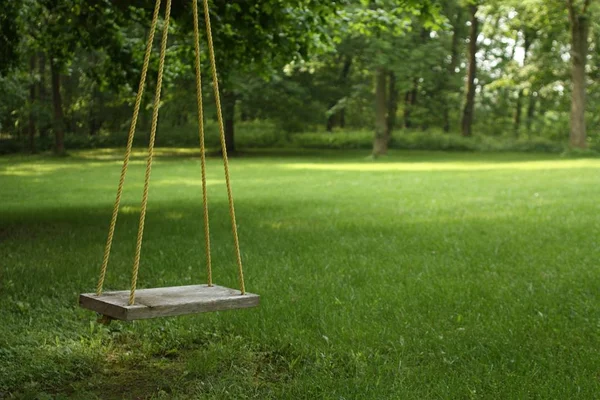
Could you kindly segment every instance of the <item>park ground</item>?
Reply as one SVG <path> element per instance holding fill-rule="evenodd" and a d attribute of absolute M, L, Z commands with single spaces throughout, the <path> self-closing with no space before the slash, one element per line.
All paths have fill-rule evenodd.
<path fill-rule="evenodd" d="M 77 151 L 64 158 L 19 155 L 0 158 L 0 398 L 75 399 L 161 398 L 260 399 L 470 399 L 593 399 L 600 392 L 600 184 L 600 158 L 565 158 L 557 155 L 395 152 L 380 160 L 367 159 L 362 152 L 305 152 L 286 154 L 247 153 L 230 161 L 247 289 L 262 296 L 260 308 L 127 323 L 97 324 L 95 314 L 77 307 L 78 294 L 95 288 L 120 168 L 122 150 Z M 182 285 L 205 282 L 199 153 L 184 149 L 159 149 L 153 172 L 138 287 Z M 106 283 L 108 289 L 125 289 L 129 285 L 144 170 L 143 151 L 137 151 L 130 168 Z M 208 182 L 215 283 L 236 288 L 236 272 L 222 168 L 219 158 L 209 158 Z"/>

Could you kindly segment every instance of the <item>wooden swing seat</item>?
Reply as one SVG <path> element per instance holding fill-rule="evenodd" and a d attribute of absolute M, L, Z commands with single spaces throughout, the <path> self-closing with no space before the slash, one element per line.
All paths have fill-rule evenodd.
<path fill-rule="evenodd" d="M 213 79 L 213 85 L 225 177 L 236 257 L 237 261 L 240 290 L 212 285 L 211 255 L 207 192 L 203 113 L 197 0 L 193 1 L 196 84 L 202 179 L 202 200 L 204 216 L 204 235 L 206 250 L 207 284 L 143 289 L 136 290 L 148 198 L 148 194 L 156 133 L 157 129 L 164 65 L 167 47 L 171 6 L 171 0 L 167 0 L 165 10 L 158 68 L 158 74 L 153 106 L 143 193 L 140 211 L 140 217 L 130 290 L 106 292 L 102 293 L 128 165 L 131 156 L 133 139 L 141 105 L 155 32 L 158 23 L 161 0 L 156 0 L 152 21 L 150 25 L 139 86 L 128 136 L 128 140 L 115 201 L 96 292 L 80 294 L 79 301 L 80 306 L 104 315 L 99 322 L 108 322 L 112 319 L 127 321 L 254 307 L 259 305 L 259 295 L 246 293 L 230 177 L 224 126 L 221 108 L 218 78 L 210 24 L 209 1 L 203 0 L 209 55 Z"/>
<path fill-rule="evenodd" d="M 193 285 L 142 289 L 136 290 L 135 304 L 129 306 L 129 298 L 130 290 L 105 292 L 100 295 L 93 293 L 80 294 L 79 301 L 80 306 L 117 320 L 128 321 L 161 317 L 178 316 L 188 314 L 255 307 L 259 305 L 259 296 L 251 293 L 242 294 L 237 290 L 215 285 L 211 286 L 205 285 Z"/>

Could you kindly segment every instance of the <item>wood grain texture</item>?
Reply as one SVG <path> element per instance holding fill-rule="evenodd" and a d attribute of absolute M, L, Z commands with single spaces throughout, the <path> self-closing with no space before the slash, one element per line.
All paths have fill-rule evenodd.
<path fill-rule="evenodd" d="M 244 295 L 238 290 L 215 285 L 211 287 L 207 285 L 191 285 L 185 286 L 142 289 L 136 291 L 135 305 L 128 305 L 129 291 L 121 291 L 105 292 L 100 295 L 93 293 L 80 294 L 79 301 L 80 306 L 115 319 L 127 321 L 163 317 L 246 308 L 258 306 L 260 297 L 256 294 L 248 293 Z"/>

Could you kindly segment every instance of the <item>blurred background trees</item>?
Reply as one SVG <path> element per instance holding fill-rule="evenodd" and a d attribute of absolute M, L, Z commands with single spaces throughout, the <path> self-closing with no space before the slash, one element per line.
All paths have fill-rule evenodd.
<path fill-rule="evenodd" d="M 345 1 L 271 0 L 229 2 L 216 0 L 211 5 L 228 145 L 232 152 L 238 147 L 289 146 L 368 149 L 378 156 L 390 148 L 480 149 L 487 147 L 545 150 L 569 146 L 600 148 L 599 108 L 600 34 L 600 7 L 595 0 L 451 0 L 439 1 L 349 0 Z M 112 0 L 26 0 L 18 2 L 4 0 L 0 15 L 0 152 L 53 150 L 60 155 L 71 148 L 123 146 L 129 121 L 154 1 L 138 0 L 126 3 Z M 196 146 L 191 1 L 174 0 L 157 146 Z M 152 88 L 155 81 L 158 54 L 154 56 L 135 144 L 146 144 Z M 217 141 L 210 86 L 205 89 L 210 146 Z M 203 56 L 205 83 L 209 86 L 207 58 Z"/>

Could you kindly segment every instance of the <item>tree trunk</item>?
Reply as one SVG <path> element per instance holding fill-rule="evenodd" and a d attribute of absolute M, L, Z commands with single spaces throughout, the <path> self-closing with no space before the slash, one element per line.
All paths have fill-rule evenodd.
<path fill-rule="evenodd" d="M 345 92 L 345 87 L 349 73 L 352 63 L 353 57 L 347 56 L 344 60 L 341 72 L 339 78 L 338 84 L 341 91 Z M 326 131 L 331 132 L 335 126 L 337 118 L 340 127 L 344 127 L 345 123 L 344 118 L 345 118 L 343 109 L 341 109 L 336 113 L 329 114 L 326 125 Z M 330 109 L 336 106 L 336 105 L 339 100 L 330 103 L 329 107 Z"/>
<path fill-rule="evenodd" d="M 522 108 L 522 101 L 524 90 L 520 89 L 517 96 L 517 100 L 514 119 L 514 128 L 516 136 L 518 137 L 520 132 Z M 530 46 L 531 46 L 531 35 L 526 27 L 523 32 L 524 36 L 524 48 L 523 65 L 525 68 L 527 60 Z"/>
<path fill-rule="evenodd" d="M 406 92 L 405 97 L 404 120 L 404 127 L 409 130 L 413 126 L 411 117 L 412 113 L 412 109 L 413 109 L 417 102 L 418 88 L 418 78 L 414 78 L 413 83 L 413 89 Z"/>
<path fill-rule="evenodd" d="M 100 106 L 100 100 L 99 91 L 96 83 L 94 83 L 92 88 L 91 99 L 88 118 L 89 120 L 89 136 L 95 136 L 99 131 L 102 123 L 100 120 L 101 110 L 99 110 Z"/>
<path fill-rule="evenodd" d="M 245 102 L 242 102 L 241 107 L 240 117 L 242 122 L 246 122 L 250 120 L 250 115 L 248 112 L 247 107 L 245 107 Z"/>
<path fill-rule="evenodd" d="M 570 145 L 579 148 L 586 148 L 586 134 L 585 115 L 586 93 L 586 77 L 585 68 L 588 49 L 589 20 L 586 13 L 589 0 L 585 2 L 583 13 L 579 14 L 576 10 L 572 0 L 568 0 L 569 15 L 571 31 L 572 87 L 572 96 L 570 126 Z"/>
<path fill-rule="evenodd" d="M 453 32 L 450 51 L 451 55 L 450 62 L 448 66 L 448 79 L 451 81 L 455 74 L 456 67 L 458 63 L 458 53 L 459 39 L 460 33 L 459 27 L 462 22 L 462 17 L 461 8 L 459 7 L 457 11 L 456 20 L 453 28 Z M 443 107 L 443 116 L 444 124 L 443 129 L 446 133 L 450 131 L 450 111 L 449 102 L 445 100 Z M 444 85 L 446 89 L 449 85 L 447 81 Z"/>
<path fill-rule="evenodd" d="M 35 123 L 36 89 L 36 84 L 34 80 L 34 76 L 36 67 L 36 58 L 34 54 L 30 58 L 30 75 L 31 81 L 29 93 L 29 97 L 30 107 L 29 111 L 28 132 L 28 146 L 31 153 L 36 153 L 35 142 L 35 134 L 36 128 Z"/>
<path fill-rule="evenodd" d="M 225 136 L 225 140 L 226 144 L 227 152 L 233 154 L 236 150 L 235 146 L 234 133 L 235 109 L 236 97 L 235 93 L 231 91 L 225 90 L 223 92 L 223 112 Z"/>
<path fill-rule="evenodd" d="M 332 132 L 335 125 L 335 119 L 336 115 L 335 113 L 331 113 L 327 118 L 326 129 L 327 132 Z M 336 104 L 336 103 L 331 102 L 333 103 L 329 103 L 329 109 L 333 108 Z"/>
<path fill-rule="evenodd" d="M 40 52 L 38 55 L 39 60 L 38 67 L 39 75 L 40 77 L 38 83 L 38 97 L 39 101 L 38 106 L 38 126 L 40 135 L 40 139 L 44 139 L 48 137 L 48 133 L 49 127 L 45 117 L 45 112 L 41 111 L 46 109 L 47 101 L 48 99 L 46 87 L 46 59 L 44 53 Z"/>
<path fill-rule="evenodd" d="M 474 117 L 475 80 L 476 76 L 476 60 L 477 46 L 478 28 L 479 22 L 476 15 L 478 8 L 476 5 L 469 5 L 471 26 L 469 36 L 470 40 L 468 49 L 469 55 L 469 61 L 467 77 L 466 97 L 463 111 L 462 124 L 462 135 L 467 137 L 472 135 L 472 125 Z"/>
<path fill-rule="evenodd" d="M 71 75 L 63 75 L 60 79 L 61 98 L 62 102 L 63 118 L 63 122 L 64 130 L 73 134 L 79 134 L 76 123 L 71 106 L 74 102 L 74 93 L 76 83 L 76 79 Z"/>
<path fill-rule="evenodd" d="M 526 129 L 528 133 L 530 132 L 535 114 L 536 100 L 536 98 L 533 92 L 532 92 L 529 97 L 529 102 L 527 112 Z"/>
<path fill-rule="evenodd" d="M 344 94 L 348 94 L 347 85 L 348 79 L 353 61 L 353 59 L 351 56 L 347 56 L 344 62 L 340 78 L 340 85 Z M 341 108 L 339 111 L 339 127 L 344 129 L 345 125 L 345 108 Z"/>
<path fill-rule="evenodd" d="M 50 63 L 51 73 L 52 98 L 53 108 L 53 126 L 55 137 L 54 153 L 58 155 L 65 155 L 64 136 L 64 118 L 60 88 L 60 73 L 52 58 Z"/>
<path fill-rule="evenodd" d="M 523 88 L 518 91 L 517 97 L 515 113 L 514 118 L 514 129 L 515 135 L 517 138 L 519 137 L 521 121 L 522 107 Z"/>
<path fill-rule="evenodd" d="M 387 74 L 385 68 L 381 67 L 376 69 L 375 78 L 375 133 L 373 147 L 373 156 L 376 157 L 386 154 L 388 149 L 387 124 L 386 117 L 386 110 L 387 106 L 386 101 L 386 78 Z"/>
<path fill-rule="evenodd" d="M 410 117 L 410 111 L 411 111 L 410 107 L 412 102 L 411 98 L 412 94 L 412 91 L 407 91 L 404 96 L 404 110 L 403 114 L 404 124 L 404 128 L 407 129 L 411 128 L 412 125 Z"/>
<path fill-rule="evenodd" d="M 388 141 L 391 137 L 396 124 L 396 117 L 398 105 L 398 91 L 396 85 L 396 77 L 394 72 L 390 71 L 389 74 L 389 90 L 387 102 L 388 103 L 387 108 L 386 134 Z"/>

